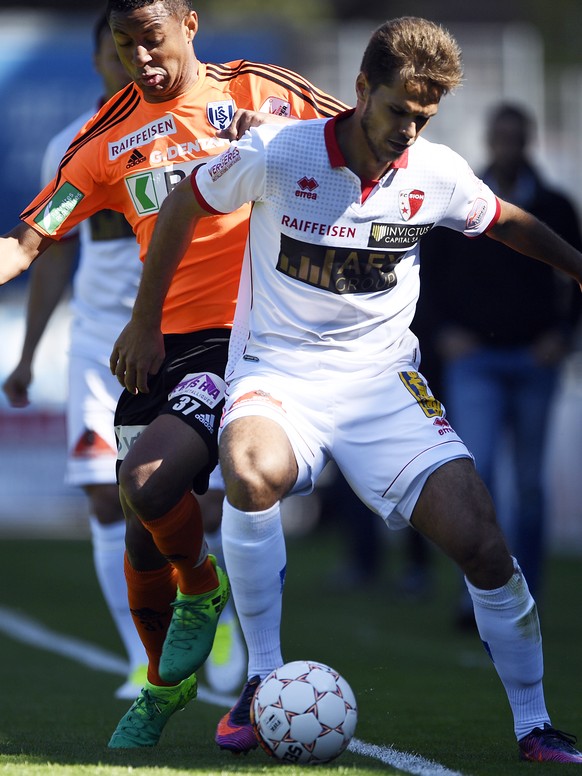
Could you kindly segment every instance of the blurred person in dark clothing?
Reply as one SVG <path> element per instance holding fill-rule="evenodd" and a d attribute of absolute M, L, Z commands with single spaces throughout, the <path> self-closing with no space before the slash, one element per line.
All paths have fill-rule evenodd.
<path fill-rule="evenodd" d="M 470 241 L 448 229 L 438 228 L 423 241 L 423 287 L 417 326 L 424 328 L 423 353 L 429 353 L 430 370 L 439 369 L 448 417 L 475 457 L 477 468 L 492 493 L 495 489 L 495 472 L 503 443 L 509 444 L 514 482 L 514 506 L 506 532 L 513 552 L 518 556 L 532 594 L 539 600 L 546 533 L 544 466 L 548 420 L 563 358 L 569 353 L 579 314 L 579 296 L 575 283 L 556 273 L 548 264 L 530 261 L 500 242 L 478 238 Z M 528 151 L 534 135 L 534 121 L 522 108 L 511 104 L 501 104 L 492 111 L 487 128 L 489 163 L 480 177 L 502 198 L 525 209 L 543 221 L 579 250 L 582 246 L 580 228 L 574 206 L 565 195 L 548 186 L 532 162 Z M 473 617 L 469 601 L 459 609 L 459 624 Z"/>

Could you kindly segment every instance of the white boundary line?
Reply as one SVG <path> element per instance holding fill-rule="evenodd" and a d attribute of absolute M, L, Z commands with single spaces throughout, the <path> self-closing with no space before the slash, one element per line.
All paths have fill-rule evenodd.
<path fill-rule="evenodd" d="M 95 645 L 77 638 L 63 635 L 51 630 L 32 618 L 6 607 L 0 605 L 0 631 L 15 640 L 64 656 L 95 670 L 99 670 L 121 676 L 127 676 L 128 664 L 126 660 Z M 399 751 L 391 747 L 370 744 L 355 738 L 348 745 L 348 750 L 356 754 L 371 758 L 398 769 L 413 776 L 464 776 L 461 772 L 451 770 L 433 761 L 428 760 L 418 755 Z M 215 693 L 205 687 L 199 685 L 197 698 L 203 702 L 227 708 L 231 707 L 236 702 L 236 698 Z"/>

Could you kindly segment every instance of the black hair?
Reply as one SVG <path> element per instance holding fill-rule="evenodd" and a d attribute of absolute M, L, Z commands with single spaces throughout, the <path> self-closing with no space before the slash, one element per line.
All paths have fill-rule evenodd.
<path fill-rule="evenodd" d="M 108 20 L 111 13 L 115 11 L 122 13 L 126 13 L 143 8 L 157 3 L 161 3 L 171 15 L 183 17 L 193 10 L 191 0 L 107 0 L 105 15 Z"/>

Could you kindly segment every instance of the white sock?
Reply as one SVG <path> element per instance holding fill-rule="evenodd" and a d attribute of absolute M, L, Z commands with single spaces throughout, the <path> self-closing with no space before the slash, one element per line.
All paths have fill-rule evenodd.
<path fill-rule="evenodd" d="M 286 569 L 286 548 L 282 529 L 279 502 L 268 510 L 257 512 L 242 512 L 231 506 L 225 497 L 223 508 L 222 528 L 223 546 L 227 572 L 232 586 L 234 602 L 248 650 L 248 679 L 258 674 L 263 677 L 283 663 L 280 642 L 280 630 L 283 587 Z"/>
<path fill-rule="evenodd" d="M 216 531 L 210 532 L 205 532 L 206 541 L 208 546 L 208 552 L 216 557 L 218 566 L 225 569 L 225 562 L 222 544 L 222 534 L 220 526 Z M 235 611 L 232 594 L 227 603 L 220 616 L 220 623 L 230 622 L 235 616 Z"/>
<path fill-rule="evenodd" d="M 465 578 L 466 583 L 473 602 L 478 631 L 493 662 L 506 691 L 514 719 L 514 730 L 518 740 L 529 734 L 534 727 L 541 727 L 550 721 L 544 700 L 543 681 L 543 663 L 542 640 L 536 604 L 530 593 L 520 568 L 514 558 L 514 574 L 505 586 L 492 590 L 481 590 L 476 588 Z"/>
<path fill-rule="evenodd" d="M 127 586 L 124 574 L 125 522 L 121 521 L 109 524 L 102 524 L 92 515 L 90 521 L 94 561 L 97 577 L 104 597 L 128 656 L 131 672 L 138 666 L 147 664 L 147 656 L 134 624 L 129 610 Z"/>

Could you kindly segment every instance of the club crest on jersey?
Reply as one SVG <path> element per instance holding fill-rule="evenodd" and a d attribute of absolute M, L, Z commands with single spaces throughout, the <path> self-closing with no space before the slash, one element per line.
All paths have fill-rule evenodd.
<path fill-rule="evenodd" d="M 407 221 L 417 213 L 422 205 L 424 200 L 424 192 L 417 189 L 410 190 L 401 190 L 399 193 L 399 208 L 400 214 L 404 221 Z"/>
<path fill-rule="evenodd" d="M 220 101 L 215 101 L 207 103 L 207 116 L 208 120 L 212 126 L 219 130 L 225 129 L 231 123 L 235 110 L 234 104 L 232 100 L 224 100 Z"/>
<path fill-rule="evenodd" d="M 259 111 L 287 117 L 291 115 L 291 107 L 289 102 L 278 97 L 270 96 L 263 104 Z"/>

